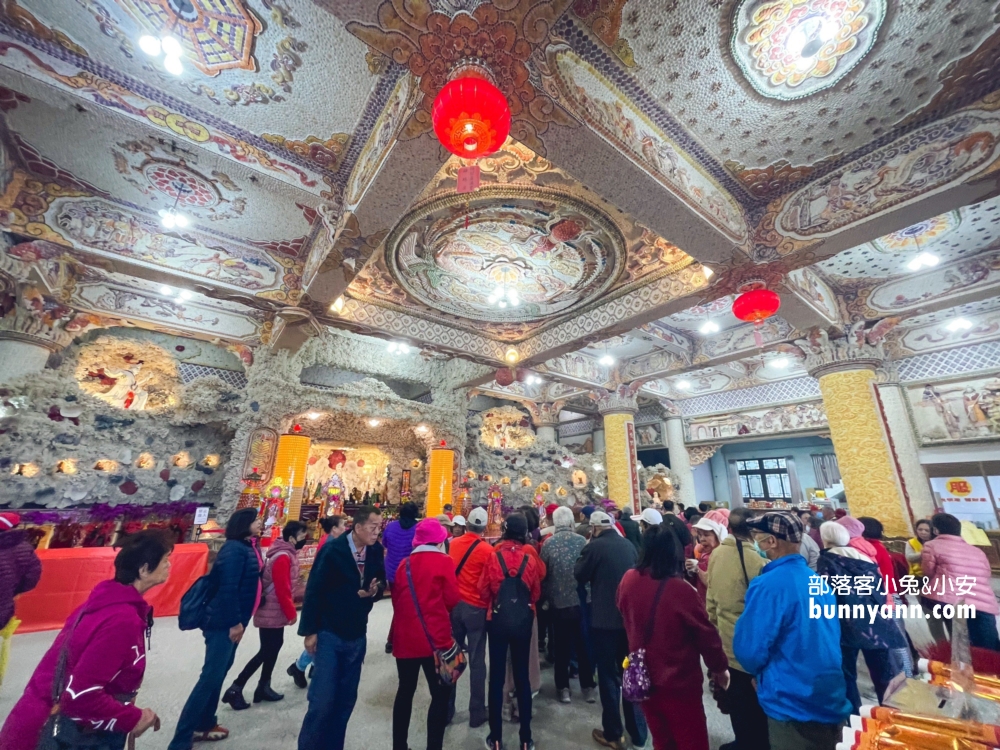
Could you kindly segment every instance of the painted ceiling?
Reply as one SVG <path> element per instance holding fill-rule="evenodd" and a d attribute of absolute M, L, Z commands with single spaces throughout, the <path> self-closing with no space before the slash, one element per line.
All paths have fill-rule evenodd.
<path fill-rule="evenodd" d="M 0 256 L 5 287 L 35 285 L 40 296 L 87 316 L 245 346 L 296 347 L 323 325 L 497 368 L 513 346 L 522 365 L 567 393 L 543 389 L 531 397 L 566 401 L 592 388 L 637 383 L 644 398 L 684 400 L 806 378 L 790 344 L 814 327 L 843 330 L 860 320 L 884 333 L 892 354 L 902 358 L 1000 339 L 1000 2 L 893 3 L 886 0 L 388 0 L 293 3 L 269 0 L 6 0 L 0 7 L 0 225 L 11 245 Z M 512 108 L 511 137 L 498 153 L 479 162 L 481 187 L 470 195 L 455 192 L 461 162 L 441 148 L 431 133 L 430 103 L 459 58 L 484 59 Z M 747 281 L 761 281 L 781 295 L 782 309 L 757 332 L 731 315 L 731 299 Z M 164 215 L 181 214 L 185 224 L 164 225 Z"/>

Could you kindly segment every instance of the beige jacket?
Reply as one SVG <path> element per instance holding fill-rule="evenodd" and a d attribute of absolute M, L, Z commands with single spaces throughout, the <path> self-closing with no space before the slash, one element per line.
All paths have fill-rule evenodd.
<path fill-rule="evenodd" d="M 729 536 L 713 551 L 709 561 L 706 606 L 709 618 L 718 630 L 731 668 L 744 671 L 734 656 L 733 643 L 736 621 L 744 610 L 747 581 L 759 575 L 766 562 L 757 552 L 751 542 L 743 542 L 743 559 L 746 571 L 745 579 L 735 537 Z"/>

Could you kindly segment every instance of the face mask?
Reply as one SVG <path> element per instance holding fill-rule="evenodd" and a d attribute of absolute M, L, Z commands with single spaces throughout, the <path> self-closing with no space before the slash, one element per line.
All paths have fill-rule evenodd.
<path fill-rule="evenodd" d="M 306 539 L 302 539 L 302 540 L 296 542 L 295 545 L 296 550 L 301 550 L 305 545 L 307 541 Z"/>

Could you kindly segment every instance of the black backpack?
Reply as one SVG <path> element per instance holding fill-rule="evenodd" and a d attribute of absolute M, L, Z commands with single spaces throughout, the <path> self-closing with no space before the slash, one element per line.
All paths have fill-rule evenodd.
<path fill-rule="evenodd" d="M 528 554 L 525 553 L 516 575 L 512 575 L 507 567 L 502 552 L 496 552 L 504 578 L 500 585 L 492 610 L 491 630 L 502 636 L 513 638 L 530 639 L 535 615 L 531 609 L 530 592 L 522 577 L 528 562 Z"/>

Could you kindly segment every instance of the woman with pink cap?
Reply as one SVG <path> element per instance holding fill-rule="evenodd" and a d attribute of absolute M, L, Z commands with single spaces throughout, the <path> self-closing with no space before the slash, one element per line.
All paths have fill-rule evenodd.
<path fill-rule="evenodd" d="M 437 675 L 434 652 L 447 652 L 454 647 L 450 614 L 460 600 L 454 562 L 443 547 L 449 533 L 435 517 L 416 523 L 411 554 L 399 563 L 395 576 L 396 584 L 391 589 L 393 608 L 392 652 L 396 660 L 399 683 L 393 709 L 393 750 L 408 750 L 408 734 L 413 699 L 422 669 L 432 695 L 427 718 L 427 750 L 441 750 L 448 717 L 448 709 L 452 688 L 443 684 Z"/>

